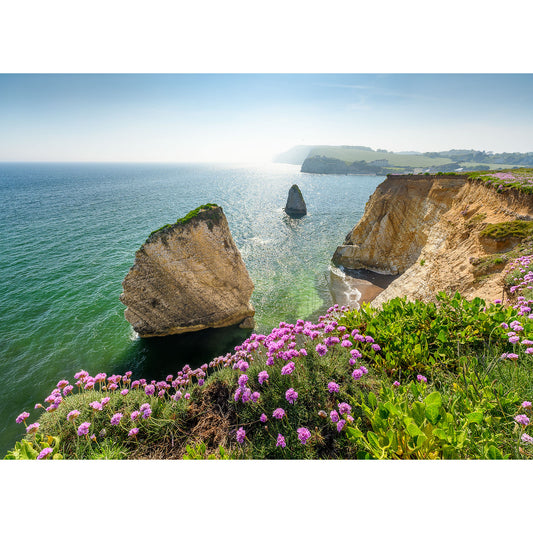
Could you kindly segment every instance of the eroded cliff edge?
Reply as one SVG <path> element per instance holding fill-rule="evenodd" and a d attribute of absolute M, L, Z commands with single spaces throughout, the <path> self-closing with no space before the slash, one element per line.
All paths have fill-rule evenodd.
<path fill-rule="evenodd" d="M 123 292 L 119 298 L 126 305 L 125 316 L 140 337 L 161 336 L 240 324 L 253 328 L 254 307 L 249 303 L 254 286 L 232 237 L 222 208 L 213 204 L 207 204 L 191 212 L 185 217 L 152 233 L 136 253 L 134 263 L 123 282 Z"/>
<path fill-rule="evenodd" d="M 379 185 L 367 204 L 362 219 L 347 236 L 343 245 L 338 247 L 332 260 L 335 264 L 352 269 L 362 268 L 385 274 L 402 274 L 372 301 L 374 306 L 397 296 L 405 296 L 409 299 L 432 300 L 438 291 L 459 291 L 468 298 L 478 296 L 488 299 L 501 298 L 504 261 L 497 261 L 494 254 L 508 251 L 520 243 L 514 238 L 490 239 L 483 236 L 483 230 L 490 224 L 533 219 L 533 203 L 530 195 L 510 190 L 499 192 L 478 182 L 472 182 L 465 176 L 396 176 L 392 175 Z"/>

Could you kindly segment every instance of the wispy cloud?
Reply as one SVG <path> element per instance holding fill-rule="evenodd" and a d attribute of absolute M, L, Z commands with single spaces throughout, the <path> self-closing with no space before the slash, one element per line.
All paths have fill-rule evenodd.
<path fill-rule="evenodd" d="M 407 99 L 415 99 L 435 101 L 440 99 L 435 96 L 420 93 L 396 91 L 383 87 L 368 85 L 351 84 L 331 83 L 316 83 L 316 85 L 324 87 L 346 89 L 358 91 L 365 91 L 367 95 L 391 97 Z"/>

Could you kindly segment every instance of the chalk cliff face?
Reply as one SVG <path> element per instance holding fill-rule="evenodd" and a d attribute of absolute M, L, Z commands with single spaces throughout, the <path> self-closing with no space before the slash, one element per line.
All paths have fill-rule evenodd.
<path fill-rule="evenodd" d="M 504 263 L 490 263 L 490 256 L 499 248 L 512 247 L 517 242 L 497 243 L 480 235 L 481 230 L 489 223 L 497 223 L 520 219 L 532 219 L 533 207 L 531 198 L 512 191 L 497 192 L 479 183 L 457 176 L 389 176 L 376 190 L 368 202 L 362 219 L 347 236 L 343 245 L 338 247 L 333 258 L 333 263 L 350 268 L 362 268 L 386 274 L 402 274 L 372 302 L 374 306 L 397 296 L 405 296 L 411 299 L 431 300 L 438 291 L 459 291 L 468 298 L 479 296 L 488 300 L 502 297 L 502 283 Z"/>
<path fill-rule="evenodd" d="M 254 286 L 232 237 L 222 208 L 209 204 L 190 213 L 175 224 L 166 226 L 152 234 L 136 253 L 134 263 L 123 282 L 123 292 L 120 299 L 127 306 L 125 317 L 141 337 L 162 336 L 199 330 L 241 324 L 245 327 L 253 327 L 253 317 L 255 313 L 250 301 Z"/>

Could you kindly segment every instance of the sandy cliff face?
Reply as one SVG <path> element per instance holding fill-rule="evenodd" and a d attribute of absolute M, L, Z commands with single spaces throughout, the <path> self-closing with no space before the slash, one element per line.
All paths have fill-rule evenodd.
<path fill-rule="evenodd" d="M 333 258 L 334 263 L 350 268 L 363 268 L 382 273 L 402 275 L 374 300 L 375 305 L 397 296 L 406 296 L 410 299 L 431 300 L 438 291 L 459 291 L 468 298 L 479 296 L 489 300 L 502 297 L 502 281 L 504 264 L 495 264 L 483 270 L 479 265 L 495 252 L 513 248 L 516 242 L 507 241 L 498 243 L 480 236 L 480 232 L 487 224 L 522 219 L 528 220 L 533 217 L 532 198 L 512 191 L 499 193 L 479 183 L 469 181 L 463 177 L 391 176 L 379 185 L 367 204 L 364 216 L 347 237 L 344 244 L 338 247 Z"/>
<path fill-rule="evenodd" d="M 136 253 L 134 264 L 123 281 L 123 293 L 119 299 L 127 306 L 125 317 L 142 337 L 161 336 L 203 329 L 210 327 L 223 327 L 244 322 L 248 327 L 252 327 L 254 311 L 250 299 L 254 287 L 240 254 L 232 238 L 224 213 L 220 207 L 215 206 L 202 209 L 186 221 L 165 227 L 151 235 Z"/>

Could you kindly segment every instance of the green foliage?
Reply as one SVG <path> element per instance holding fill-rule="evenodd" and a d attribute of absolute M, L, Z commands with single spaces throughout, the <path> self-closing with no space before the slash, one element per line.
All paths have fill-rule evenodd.
<path fill-rule="evenodd" d="M 98 443 L 93 447 L 89 447 L 87 455 L 87 459 L 104 460 L 119 460 L 126 459 L 130 452 L 122 443 L 110 439 L 106 439 Z"/>
<path fill-rule="evenodd" d="M 488 224 L 480 233 L 480 236 L 495 239 L 516 238 L 522 240 L 533 234 L 533 222 L 520 220 L 513 221 L 492 224 Z"/>
<path fill-rule="evenodd" d="M 193 210 L 183 217 L 178 219 L 174 224 L 167 224 L 154 231 L 150 233 L 149 238 L 159 232 L 163 230 L 172 228 L 175 225 L 184 225 L 193 219 L 198 216 L 201 211 L 208 211 L 219 206 L 213 203 L 209 203 L 200 206 Z"/>
<path fill-rule="evenodd" d="M 503 322 L 508 322 L 517 317 L 517 310 L 492 304 L 488 305 L 478 297 L 469 302 L 458 293 L 452 296 L 440 292 L 437 296 L 437 303 L 416 301 L 412 302 L 402 298 L 396 298 L 384 303 L 381 310 L 363 305 L 361 309 L 346 313 L 338 322 L 350 329 L 359 329 L 362 334 L 372 336 L 381 349 L 375 353 L 369 346 L 365 347 L 365 355 L 373 365 L 391 375 L 413 376 L 418 373 L 435 372 L 442 370 L 452 371 L 457 368 L 459 352 L 478 350 L 482 352 L 489 343 L 502 342 L 506 339 L 505 332 L 498 326 Z"/>
<path fill-rule="evenodd" d="M 407 386 L 383 386 L 378 400 L 375 395 L 369 393 L 366 403 L 363 399 L 360 404 L 367 424 L 371 428 L 361 430 L 355 425 L 348 425 L 347 436 L 366 451 L 372 459 L 461 459 L 471 457 L 490 459 L 510 457 L 511 452 L 501 453 L 503 439 L 501 420 L 502 415 L 509 415 L 515 407 L 517 399 L 515 394 L 498 395 L 486 380 L 482 387 L 473 383 L 479 379 L 472 375 L 465 376 L 465 386 L 454 383 L 454 394 L 448 396 L 427 387 L 425 383 L 410 382 Z"/>
<path fill-rule="evenodd" d="M 40 453 L 42 451 L 46 448 L 52 448 L 52 452 L 44 458 L 49 459 L 58 460 L 63 459 L 63 455 L 59 451 L 60 440 L 58 437 L 47 435 L 46 437 L 37 432 L 33 438 L 33 440 L 23 439 L 15 444 L 14 448 L 8 452 L 4 459 L 11 460 L 36 460 Z"/>
<path fill-rule="evenodd" d="M 186 454 L 183 455 L 183 459 L 188 460 L 227 460 L 236 458 L 226 451 L 223 446 L 219 446 L 217 452 L 209 454 L 207 453 L 207 449 L 205 443 L 201 442 L 195 445 L 186 445 Z"/>
<path fill-rule="evenodd" d="M 470 218 L 466 224 L 466 226 L 470 229 L 474 227 L 476 225 L 481 223 L 486 217 L 486 213 L 482 212 L 474 215 Z"/>

